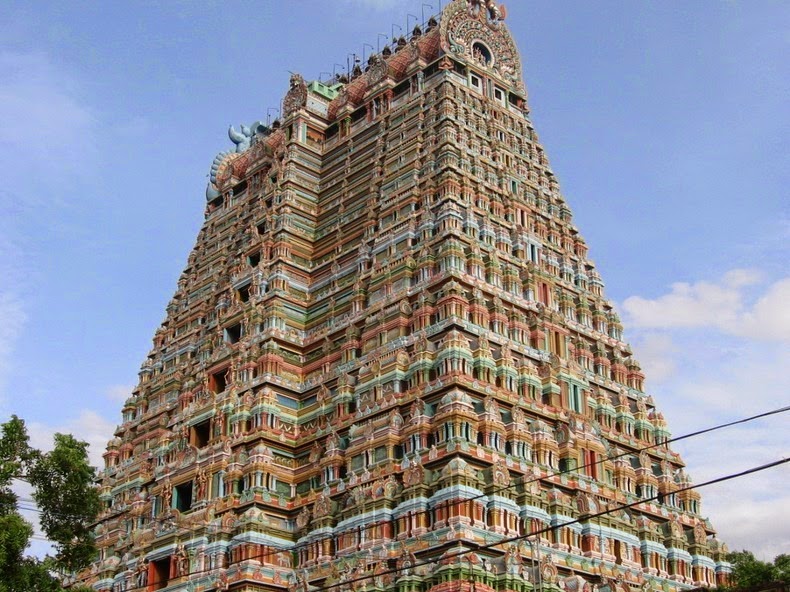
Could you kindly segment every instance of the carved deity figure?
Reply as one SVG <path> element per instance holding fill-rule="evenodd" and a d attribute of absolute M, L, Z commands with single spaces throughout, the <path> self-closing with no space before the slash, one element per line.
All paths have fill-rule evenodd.
<path fill-rule="evenodd" d="M 639 456 L 639 460 L 641 468 L 650 468 L 652 463 L 651 462 L 649 455 L 644 451 L 642 451 Z"/>
<path fill-rule="evenodd" d="M 135 577 L 136 584 L 138 588 L 146 587 L 148 582 L 148 562 L 141 557 L 138 560 L 136 568 Z"/>
<path fill-rule="evenodd" d="M 331 499 L 323 493 L 317 497 L 314 507 L 314 515 L 317 517 L 321 517 L 329 515 L 331 512 Z"/>
<path fill-rule="evenodd" d="M 321 458 L 321 454 L 322 450 L 320 445 L 316 441 L 311 449 L 309 456 L 309 460 L 311 463 L 315 463 Z"/>
<path fill-rule="evenodd" d="M 309 508 L 305 507 L 297 516 L 296 522 L 298 529 L 303 529 L 309 524 L 311 517 L 311 513 Z"/>
<path fill-rule="evenodd" d="M 384 495 L 388 497 L 393 498 L 398 494 L 401 488 L 395 477 L 391 474 L 384 484 Z"/>
<path fill-rule="evenodd" d="M 505 487 L 509 485 L 511 480 L 510 475 L 504 460 L 500 459 L 495 464 L 493 470 L 493 479 L 494 483 L 498 486 Z"/>
<path fill-rule="evenodd" d="M 474 14 L 478 14 L 481 8 L 486 10 L 488 14 L 488 18 L 492 21 L 498 21 L 504 19 L 505 15 L 505 10 L 504 6 L 497 5 L 494 0 L 470 0 L 470 8 Z"/>
<path fill-rule="evenodd" d="M 340 440 L 336 432 L 332 431 L 327 438 L 326 452 L 333 452 L 338 450 L 340 445 Z"/>
<path fill-rule="evenodd" d="M 189 557 L 183 545 L 179 544 L 173 558 L 176 577 L 188 575 L 189 571 Z"/>
<path fill-rule="evenodd" d="M 405 487 L 411 487 L 422 483 L 424 476 L 424 470 L 421 464 L 421 460 L 419 455 L 416 455 L 413 461 L 404 472 L 403 481 Z"/>
<path fill-rule="evenodd" d="M 412 568 L 416 563 L 416 556 L 411 552 L 403 544 L 401 555 L 397 562 L 397 568 L 405 575 L 411 575 Z"/>
<path fill-rule="evenodd" d="M 170 509 L 172 500 L 172 485 L 169 480 L 164 483 L 162 492 L 163 508 L 164 511 L 168 511 Z"/>
<path fill-rule="evenodd" d="M 196 480 L 195 499 L 198 501 L 205 499 L 207 493 L 207 489 L 208 481 L 205 469 L 204 467 L 200 467 L 197 472 L 196 476 Z"/>
<path fill-rule="evenodd" d="M 508 548 L 505 555 L 504 560 L 506 572 L 509 574 L 518 574 L 521 562 L 521 558 L 516 545 L 512 543 Z"/>

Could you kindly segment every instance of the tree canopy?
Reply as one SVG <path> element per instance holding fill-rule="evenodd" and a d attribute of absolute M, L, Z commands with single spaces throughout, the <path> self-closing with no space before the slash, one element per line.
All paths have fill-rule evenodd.
<path fill-rule="evenodd" d="M 76 571 L 88 565 L 95 555 L 96 551 L 90 527 L 99 510 L 99 496 L 94 484 L 95 470 L 89 465 L 86 443 L 77 440 L 71 435 L 55 434 L 54 447 L 50 452 L 43 452 L 31 447 L 24 421 L 13 415 L 10 420 L 0 425 L 0 592 L 58 592 L 62 589 L 57 575 Z M 32 486 L 34 499 L 40 512 L 40 522 L 44 533 L 54 546 L 55 554 L 42 560 L 24 555 L 33 534 L 33 526 L 18 512 L 18 497 L 12 488 L 15 480 L 27 481 Z"/>
<path fill-rule="evenodd" d="M 751 588 L 775 582 L 790 582 L 790 555 L 786 554 L 778 555 L 772 563 L 759 560 L 749 551 L 744 550 L 730 553 L 727 558 L 734 568 L 731 577 L 731 586 L 738 588 Z"/>

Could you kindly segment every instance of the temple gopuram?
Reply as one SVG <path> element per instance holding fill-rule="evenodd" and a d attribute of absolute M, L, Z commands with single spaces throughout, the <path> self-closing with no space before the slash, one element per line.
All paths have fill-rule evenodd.
<path fill-rule="evenodd" d="M 649 391 L 614 310 L 531 122 L 519 53 L 507 28 L 505 8 L 491 1 L 451 0 L 440 13 L 342 76 L 323 82 L 292 75 L 279 121 L 229 129 L 233 149 L 218 154 L 210 170 L 204 223 L 191 253 L 107 451 L 99 485 L 103 507 L 95 528 L 99 557 L 72 581 L 106 592 L 156 591 L 309 592 L 387 591 L 408 592 L 667 592 L 726 583 L 730 568 L 679 457 L 669 446 L 670 432 Z"/>

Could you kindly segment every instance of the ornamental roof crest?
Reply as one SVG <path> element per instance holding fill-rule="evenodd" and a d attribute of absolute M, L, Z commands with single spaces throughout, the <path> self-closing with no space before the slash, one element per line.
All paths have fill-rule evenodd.
<path fill-rule="evenodd" d="M 520 92 L 525 93 L 522 77 L 521 60 L 515 43 L 503 23 L 506 13 L 505 5 L 498 5 L 492 0 L 456 0 L 445 8 L 441 21 L 440 35 L 442 48 L 447 54 L 462 58 L 467 61 L 479 63 L 483 68 L 492 70 Z"/>

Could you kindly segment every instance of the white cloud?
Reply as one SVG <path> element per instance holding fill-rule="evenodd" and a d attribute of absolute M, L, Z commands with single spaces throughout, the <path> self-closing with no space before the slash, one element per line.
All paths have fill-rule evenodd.
<path fill-rule="evenodd" d="M 714 501 L 707 506 L 711 514 L 717 518 L 714 526 L 720 531 L 720 539 L 727 543 L 730 550 L 750 550 L 759 558 L 766 561 L 771 561 L 778 555 L 790 549 L 790 535 L 788 509 L 790 505 L 790 494 L 785 492 L 787 483 L 790 479 L 790 472 L 785 468 L 776 468 L 776 474 L 770 481 L 778 492 L 775 498 L 757 502 L 740 493 L 744 488 L 748 493 L 751 483 L 739 481 L 720 486 L 706 494 Z M 768 478 L 761 473 L 744 478 L 753 481 Z"/>
<path fill-rule="evenodd" d="M 663 333 L 649 333 L 638 336 L 638 341 L 632 343 L 639 353 L 638 359 L 651 384 L 663 382 L 675 374 L 676 364 L 674 357 L 677 352 L 677 348 L 673 342 L 670 335 Z"/>
<path fill-rule="evenodd" d="M 53 437 L 55 433 L 68 433 L 89 444 L 89 457 L 92 465 L 100 468 L 104 466 L 102 455 L 106 449 L 106 444 L 113 436 L 115 425 L 94 411 L 88 410 L 82 410 L 76 418 L 71 418 L 59 425 L 55 426 L 37 422 L 31 422 L 27 424 L 31 445 L 42 450 L 50 450 L 53 445 Z"/>
<path fill-rule="evenodd" d="M 635 353 L 646 372 L 648 389 L 675 436 L 789 405 L 785 373 L 790 364 L 790 350 L 781 343 L 790 333 L 790 322 L 787 317 L 790 300 L 790 278 L 767 284 L 754 270 L 733 270 L 714 282 L 673 284 L 671 292 L 652 300 L 635 296 L 625 300 L 625 325 L 632 335 Z M 790 524 L 790 493 L 787 489 L 790 467 L 784 466 L 700 490 L 703 500 L 703 513 L 709 517 L 720 538 L 733 549 L 747 548 L 766 561 L 789 548 L 786 524 Z M 790 442 L 787 437 L 790 413 L 783 414 L 684 440 L 673 445 L 687 464 L 688 473 L 698 483 L 789 456 Z"/>
<path fill-rule="evenodd" d="M 750 294 L 759 283 L 760 275 L 757 271 L 740 269 L 727 272 L 719 282 L 700 281 L 693 284 L 685 283 L 676 283 L 671 286 L 671 292 L 654 299 L 648 299 L 637 296 L 628 297 L 623 304 L 627 327 L 644 329 L 713 328 L 728 334 L 768 340 L 790 340 L 790 278 L 785 278 L 770 285 L 750 308 L 748 301 Z"/>
<path fill-rule="evenodd" d="M 709 517 L 721 540 L 727 543 L 731 550 L 748 549 L 764 560 L 770 560 L 789 548 L 790 532 L 785 525 L 790 524 L 790 493 L 786 486 L 790 478 L 790 467 L 786 464 L 720 484 L 699 489 L 703 500 L 702 513 Z M 734 427 L 679 443 L 676 447 L 681 453 L 695 482 L 699 483 L 787 457 L 787 415 L 783 414 L 757 422 Z"/>
<path fill-rule="evenodd" d="M 759 299 L 751 311 L 744 313 L 738 334 L 756 338 L 779 340 L 790 340 L 790 278 L 785 278 L 771 286 L 765 295 Z"/>

